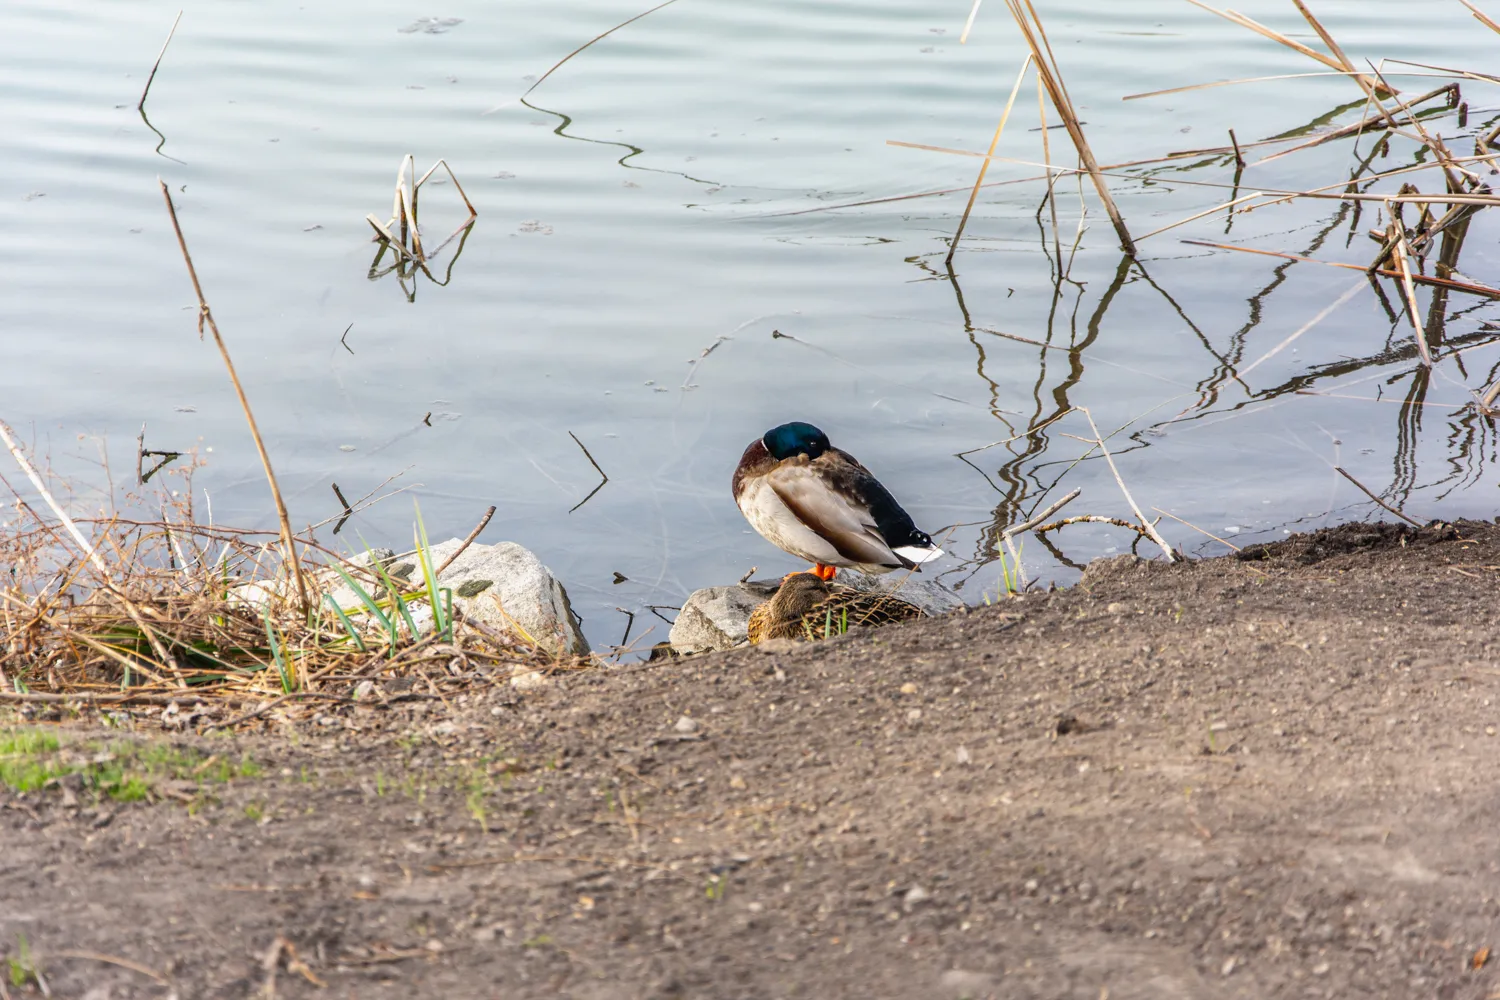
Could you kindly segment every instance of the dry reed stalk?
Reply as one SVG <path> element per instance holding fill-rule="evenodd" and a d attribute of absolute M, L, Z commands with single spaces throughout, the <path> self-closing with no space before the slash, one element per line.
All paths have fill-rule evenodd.
<path fill-rule="evenodd" d="M 1034 56 L 1028 52 L 1018 73 L 980 169 L 945 258 L 945 263 L 951 263 L 992 159 L 996 147 L 1000 139 L 1026 73 Z"/>
<path fill-rule="evenodd" d="M 1407 240 L 1399 221 L 1392 224 L 1395 231 L 1394 257 L 1396 257 L 1401 275 L 1401 282 L 1417 349 L 1423 364 L 1430 369 L 1433 364 L 1432 355 L 1418 317 L 1417 303 L 1409 261 L 1409 252 Z"/>
<path fill-rule="evenodd" d="M 1168 562 L 1176 562 L 1171 548 L 1152 523 L 1147 520 L 1134 499 L 1120 474 L 1111 454 L 1087 407 L 1075 407 L 1078 411 L 1084 414 L 1094 434 L 1094 440 L 1104 457 L 1118 485 L 1145 532 L 1160 547 Z"/>
<path fill-rule="evenodd" d="M 1112 222 L 1125 252 L 1133 256 L 1135 252 L 1134 243 L 1114 202 L 1079 123 L 1041 22 L 1030 0 L 1005 0 L 1036 61 L 1038 75 L 1073 141 L 1084 167 L 1088 172 Z"/>
<path fill-rule="evenodd" d="M 289 519 L 288 511 L 274 473 L 269 456 L 236 370 L 203 292 L 175 210 L 175 205 L 165 182 L 159 179 L 159 185 L 168 209 L 170 217 L 199 305 L 198 330 L 202 338 L 205 322 L 213 337 L 231 381 L 256 447 L 276 508 L 280 525 L 280 534 L 287 563 L 290 567 L 297 586 L 301 609 L 305 612 L 310 606 L 307 588 Z"/>

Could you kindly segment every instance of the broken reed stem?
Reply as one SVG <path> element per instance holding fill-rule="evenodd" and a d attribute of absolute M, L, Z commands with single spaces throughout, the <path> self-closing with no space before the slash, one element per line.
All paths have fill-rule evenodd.
<path fill-rule="evenodd" d="M 1073 142 L 1083 164 L 1092 179 L 1120 240 L 1122 249 L 1132 257 L 1135 253 L 1134 242 L 1110 194 L 1106 183 L 1084 135 L 1054 59 L 1041 22 L 1030 0 L 1005 0 L 1036 61 L 1038 75 Z M 1045 46 L 1048 58 L 1043 58 L 1042 50 Z"/>
<path fill-rule="evenodd" d="M 1115 465 L 1112 456 L 1087 407 L 1076 407 L 1077 410 L 1085 415 L 1095 436 L 1095 441 L 1105 458 L 1123 494 L 1145 531 L 1162 550 L 1168 562 L 1175 562 L 1175 557 L 1169 545 L 1153 525 L 1147 520 L 1134 499 Z"/>
<path fill-rule="evenodd" d="M 1243 169 L 1246 164 L 1233 128 L 1229 128 L 1228 133 L 1234 152 L 1236 164 L 1238 169 Z"/>
<path fill-rule="evenodd" d="M 490 505 L 476 526 L 465 538 L 454 552 L 434 571 L 434 578 L 438 577 L 455 562 L 460 555 L 465 551 L 485 528 L 497 510 L 496 505 Z"/>
<path fill-rule="evenodd" d="M 1340 466 L 1333 466 L 1334 470 L 1343 476 L 1374 502 L 1381 507 L 1419 529 L 1425 526 L 1391 505 L 1376 495 Z"/>
<path fill-rule="evenodd" d="M 266 448 L 234 365 L 204 295 L 179 222 L 172 197 L 166 183 L 158 180 L 169 214 L 199 305 L 198 327 L 201 338 L 205 322 L 212 334 L 233 386 L 253 439 L 270 488 L 279 519 L 281 540 L 285 550 L 285 556 L 297 584 L 301 610 L 305 613 L 310 606 L 307 586 L 296 548 L 287 508 L 277 482 Z"/>
<path fill-rule="evenodd" d="M 1254 165 L 1259 166 L 1289 154 L 1354 134 L 1362 134 L 1367 130 L 1374 128 L 1385 122 L 1385 127 L 1390 127 L 1390 115 L 1382 113 L 1370 116 L 1358 122 L 1329 131 L 1301 144 L 1280 151 L 1258 160 Z M 1452 93 L 1456 85 L 1450 83 L 1404 102 L 1399 103 L 1390 111 L 1394 112 L 1405 111 L 1444 93 Z"/>
<path fill-rule="evenodd" d="M 1028 53 L 1017 76 L 990 144 L 969 197 L 945 259 L 945 264 L 950 264 L 956 251 L 972 209 L 980 190 L 997 145 L 1000 139 L 1027 71 L 1034 57 Z"/>
<path fill-rule="evenodd" d="M 1002 532 L 1002 538 L 1008 539 L 1013 536 L 1032 529 L 1045 521 L 1081 494 L 1081 489 L 1076 488 L 1061 499 L 1049 506 L 1040 513 L 1020 524 L 1009 527 Z"/>

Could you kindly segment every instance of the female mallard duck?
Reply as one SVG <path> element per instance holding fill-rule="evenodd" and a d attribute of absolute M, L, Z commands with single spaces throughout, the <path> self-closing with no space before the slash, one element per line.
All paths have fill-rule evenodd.
<path fill-rule="evenodd" d="M 825 581 L 832 578 L 840 567 L 849 567 L 875 574 L 904 568 L 913 570 L 943 554 L 870 472 L 848 453 L 833 447 L 822 430 L 804 422 L 792 422 L 775 427 L 747 447 L 733 476 L 733 492 L 738 506 L 757 532 L 784 551 L 817 564 L 810 571 Z"/>
<path fill-rule="evenodd" d="M 749 640 L 753 645 L 768 639 L 783 638 L 799 640 L 822 638 L 843 633 L 854 627 L 871 627 L 924 617 L 924 612 L 914 605 L 888 594 L 864 593 L 845 587 L 831 586 L 813 572 L 788 574 L 773 598 L 756 607 L 751 613 L 747 629 Z"/>

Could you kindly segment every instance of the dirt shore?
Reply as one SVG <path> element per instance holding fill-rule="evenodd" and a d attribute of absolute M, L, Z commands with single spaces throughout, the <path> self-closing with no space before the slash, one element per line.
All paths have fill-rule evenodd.
<path fill-rule="evenodd" d="M 1494 612 L 1500 569 L 1500 528 L 1463 523 L 1425 530 L 1355 524 L 1278 544 L 1257 558 L 1170 565 L 1117 560 L 1093 565 L 1079 586 L 954 616 L 789 648 L 753 649 L 564 677 L 547 690 L 478 692 L 461 704 L 409 700 L 240 736 L 164 735 L 159 722 L 138 714 L 126 736 L 225 761 L 247 755 L 262 772 L 210 785 L 189 769 L 135 803 L 92 797 L 63 783 L 22 795 L 0 786 L 0 948 L 9 958 L 0 995 L 70 997 L 104 1000 L 132 997 L 1019 998 L 1500 998 L 1500 867 L 1500 635 Z M 12 718 L 86 749 L 122 739 L 120 730 Z"/>

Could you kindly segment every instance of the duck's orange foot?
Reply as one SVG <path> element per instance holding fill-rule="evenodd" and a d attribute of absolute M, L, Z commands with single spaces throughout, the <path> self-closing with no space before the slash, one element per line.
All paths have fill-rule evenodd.
<path fill-rule="evenodd" d="M 817 577 L 825 582 L 831 581 L 835 576 L 838 571 L 837 567 L 818 563 L 808 572 Z"/>

